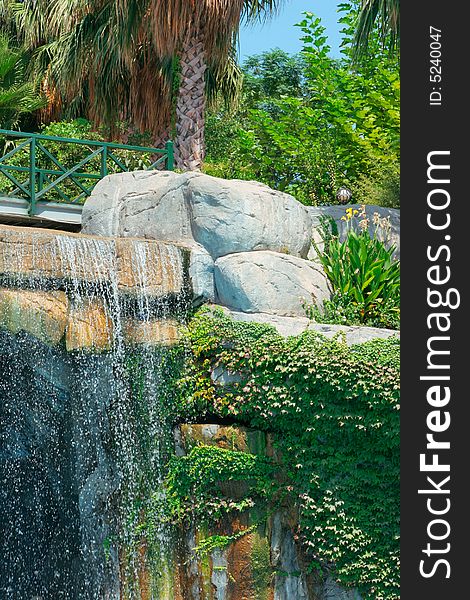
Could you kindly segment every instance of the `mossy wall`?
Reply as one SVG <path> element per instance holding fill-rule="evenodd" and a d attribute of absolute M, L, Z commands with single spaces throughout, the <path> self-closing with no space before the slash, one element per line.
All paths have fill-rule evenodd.
<path fill-rule="evenodd" d="M 257 551 L 253 532 L 270 541 L 270 594 L 277 585 L 287 599 L 318 597 L 326 593 L 322 580 L 332 586 L 336 580 L 354 599 L 359 591 L 363 598 L 393 600 L 399 597 L 399 344 L 397 339 L 379 340 L 349 347 L 340 338 L 328 340 L 312 332 L 285 339 L 267 325 L 234 322 L 220 311 L 202 309 L 188 325 L 182 373 L 175 381 L 172 411 L 175 421 L 231 422 L 259 432 L 265 433 L 264 442 L 256 446 L 257 455 L 245 451 L 245 439 L 232 441 L 230 432 L 218 437 L 222 447 L 211 453 L 196 427 L 192 450 L 170 463 L 166 486 L 173 521 L 200 529 L 201 523 L 206 522 L 208 538 L 195 542 L 199 552 L 220 548 L 227 552 L 244 538 L 250 540 L 250 566 Z M 276 515 L 281 515 L 287 535 L 292 537 L 296 558 L 285 570 L 276 561 L 272 528 Z M 264 598 L 259 571 L 247 565 L 252 587 L 246 598 Z M 304 590 L 294 584 L 293 575 L 303 580 Z M 286 545 L 286 538 L 277 550 L 280 557 Z M 235 532 L 225 523 L 239 524 Z M 237 534 L 243 527 L 247 530 L 242 539 Z M 245 586 L 246 575 L 236 585 Z M 269 533 L 261 535 L 262 526 Z"/>

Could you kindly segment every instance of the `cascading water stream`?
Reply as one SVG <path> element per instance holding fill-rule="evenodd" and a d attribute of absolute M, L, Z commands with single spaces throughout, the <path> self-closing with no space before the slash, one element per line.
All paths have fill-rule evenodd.
<path fill-rule="evenodd" d="M 8 291 L 10 301 L 19 306 L 28 292 L 27 301 L 46 302 L 59 296 L 67 305 L 68 323 L 61 343 L 53 345 L 30 334 L 40 327 L 34 320 L 26 327 L 21 322 L 22 310 L 8 312 L 8 328 L 0 317 L 1 480 L 0 547 L 4 558 L 0 576 L 0 599 L 10 600 L 92 600 L 148 597 L 157 600 L 167 597 L 165 567 L 168 536 L 163 524 L 155 528 L 150 559 L 141 549 L 149 542 L 139 538 L 139 520 L 149 498 L 161 495 L 162 463 L 168 450 L 169 431 L 164 422 L 166 350 L 155 341 L 162 323 L 183 317 L 187 307 L 184 289 L 184 259 L 182 251 L 174 246 L 137 240 L 118 240 L 14 230 L 10 240 L 0 245 L 0 286 Z M 153 580 L 145 566 L 151 559 L 156 576 Z M 99 337 L 99 352 L 93 347 Z"/>

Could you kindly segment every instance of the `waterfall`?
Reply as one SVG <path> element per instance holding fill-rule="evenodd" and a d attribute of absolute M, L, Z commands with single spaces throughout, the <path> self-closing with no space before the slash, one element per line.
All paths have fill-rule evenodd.
<path fill-rule="evenodd" d="M 1 403 L 0 490 L 0 546 L 3 562 L 0 577 L 0 598 L 7 600 L 85 600 L 150 598 L 158 600 L 168 597 L 165 555 L 170 551 L 168 533 L 163 525 L 155 524 L 151 541 L 139 534 L 140 519 L 149 500 L 158 505 L 163 475 L 162 464 L 169 447 L 170 433 L 165 421 L 165 382 L 170 368 L 168 338 L 187 311 L 185 253 L 174 245 L 142 240 L 104 238 L 0 226 L 0 399 Z"/>

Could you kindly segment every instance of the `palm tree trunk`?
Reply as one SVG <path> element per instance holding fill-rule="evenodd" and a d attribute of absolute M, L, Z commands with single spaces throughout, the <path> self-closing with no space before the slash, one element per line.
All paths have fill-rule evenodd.
<path fill-rule="evenodd" d="M 185 40 L 180 54 L 181 76 L 176 108 L 176 128 L 175 155 L 176 167 L 183 170 L 200 170 L 205 153 L 204 132 L 205 86 L 205 72 L 207 68 L 203 40 L 203 33 L 200 27 Z"/>

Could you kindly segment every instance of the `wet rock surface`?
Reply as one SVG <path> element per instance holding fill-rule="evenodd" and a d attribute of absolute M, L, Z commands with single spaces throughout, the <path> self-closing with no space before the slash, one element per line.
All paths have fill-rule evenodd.
<path fill-rule="evenodd" d="M 191 528 L 180 529 L 176 561 L 175 600 L 200 600 L 204 598 L 228 600 L 362 600 L 356 590 L 346 590 L 334 582 L 331 577 L 320 578 L 307 573 L 305 557 L 294 536 L 297 527 L 296 512 L 289 507 L 279 508 L 273 513 L 264 506 L 258 506 L 242 513 L 221 519 L 216 527 L 207 529 L 194 522 Z M 245 427 L 205 423 L 201 424 L 183 424 L 174 431 L 176 454 L 182 457 L 195 446 L 206 445 L 264 456 L 275 457 L 271 436 L 259 431 Z M 225 548 L 216 548 L 204 559 L 198 558 L 193 549 L 209 535 L 230 536 L 246 529 L 257 522 L 257 526 Z M 246 493 L 245 482 L 239 481 L 223 489 L 228 499 L 241 497 Z M 260 519 L 261 514 L 265 514 L 265 519 Z"/>
<path fill-rule="evenodd" d="M 114 287 L 115 291 L 131 295 L 144 292 L 148 297 L 160 298 L 186 293 L 185 266 L 187 251 L 175 245 L 164 243 L 134 239 L 119 239 L 113 240 L 43 229 L 14 227 L 0 224 L 0 277 L 7 287 L 13 285 L 29 285 L 41 290 L 53 287 L 64 286 L 91 285 L 101 290 L 105 287 Z"/>
<path fill-rule="evenodd" d="M 15 336 L 6 332 L 0 332 L 0 411 L 1 435 L 0 464 L 0 551 L 3 559 L 0 574 L 0 598 L 40 598 L 45 600 L 72 599 L 118 598 L 118 566 L 115 557 L 105 562 L 101 545 L 109 530 L 106 512 L 102 507 L 115 485 L 112 466 L 102 460 L 109 429 L 105 416 L 112 390 L 109 385 L 109 362 L 98 357 L 90 357 L 79 364 L 71 362 L 63 350 L 52 349 L 24 332 Z M 101 386 L 89 385 L 91 370 L 100 374 Z M 100 477 L 93 476 L 100 469 Z"/>

